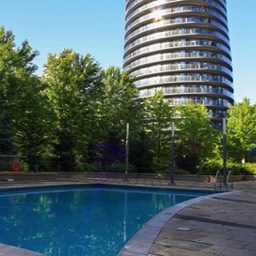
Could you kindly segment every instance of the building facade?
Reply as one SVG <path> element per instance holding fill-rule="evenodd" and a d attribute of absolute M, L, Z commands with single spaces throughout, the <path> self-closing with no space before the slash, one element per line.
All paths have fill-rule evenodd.
<path fill-rule="evenodd" d="M 226 116 L 227 109 L 231 107 L 234 101 L 233 92 L 232 64 L 229 38 L 226 3 L 226 0 L 126 0 L 126 19 L 124 53 L 124 61 L 123 68 L 135 79 L 135 83 L 138 88 L 140 93 L 140 97 L 149 97 L 154 95 L 156 91 L 162 91 L 165 98 L 171 99 L 171 105 L 183 105 L 189 101 L 204 104 L 208 109 L 210 118 L 215 121 L 219 121 Z"/>

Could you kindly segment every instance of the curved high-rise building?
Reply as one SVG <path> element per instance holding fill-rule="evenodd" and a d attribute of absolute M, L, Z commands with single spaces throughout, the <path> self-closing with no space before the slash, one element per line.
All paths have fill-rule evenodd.
<path fill-rule="evenodd" d="M 226 0 L 126 0 L 126 20 L 124 54 L 124 60 L 123 69 L 135 78 L 135 83 L 140 92 L 140 97 L 148 97 L 154 95 L 157 89 L 162 91 L 165 97 L 170 99 L 173 105 L 182 105 L 189 101 L 203 104 L 208 108 L 210 117 L 216 122 L 226 116 L 226 111 L 234 103 L 233 90 L 232 68 L 228 28 L 226 4 Z"/>

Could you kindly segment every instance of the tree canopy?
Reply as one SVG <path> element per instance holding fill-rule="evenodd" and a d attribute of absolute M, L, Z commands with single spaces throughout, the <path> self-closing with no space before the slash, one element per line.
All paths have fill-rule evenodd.
<path fill-rule="evenodd" d="M 33 93 L 39 82 L 38 78 L 33 75 L 33 73 L 37 68 L 33 61 L 38 54 L 37 50 L 34 52 L 27 41 L 22 42 L 21 47 L 16 47 L 15 42 L 15 37 L 11 31 L 7 31 L 2 27 L 0 27 L 0 107 L 1 111 L 0 116 L 0 153 L 13 154 L 20 151 L 20 155 L 26 153 L 21 149 L 22 147 L 19 142 L 19 138 L 23 136 L 21 130 L 28 124 L 25 120 L 30 116 L 36 117 L 37 108 L 32 103 L 38 95 Z M 27 138 L 24 139 L 24 143 L 30 143 Z"/>
<path fill-rule="evenodd" d="M 85 161 L 87 158 L 89 144 L 95 131 L 95 119 L 97 107 L 97 101 L 102 91 L 102 71 L 98 63 L 88 54 L 83 56 L 71 50 L 67 49 L 60 54 L 49 55 L 47 64 L 46 64 L 43 78 L 46 85 L 46 93 L 56 116 L 56 132 L 57 140 L 54 146 L 54 154 L 59 165 L 66 171 L 73 169 L 76 161 Z"/>
<path fill-rule="evenodd" d="M 210 123 L 210 119 L 206 108 L 204 105 L 191 103 L 188 103 L 184 106 L 177 106 L 176 109 L 176 124 L 175 124 L 177 132 L 175 148 L 176 150 L 176 162 L 177 166 L 186 170 L 190 170 L 192 172 L 196 172 L 198 167 L 203 159 L 205 159 L 210 156 L 216 143 L 215 138 L 215 132 Z"/>
<path fill-rule="evenodd" d="M 131 168 L 137 172 L 160 171 L 168 171 L 170 163 L 171 129 L 171 123 L 175 122 L 175 159 L 177 167 L 193 173 L 197 171 L 197 167 L 210 159 L 221 159 L 222 144 L 221 139 L 221 131 L 214 128 L 208 115 L 207 108 L 203 105 L 188 103 L 184 106 L 174 106 L 170 100 L 165 99 L 161 91 L 157 91 L 152 97 L 144 98 L 139 98 L 139 92 L 130 76 L 119 68 L 111 66 L 104 71 L 100 65 L 90 54 L 79 54 L 70 49 L 64 49 L 60 54 L 49 54 L 42 76 L 36 75 L 37 66 L 33 62 L 39 53 L 31 48 L 27 40 L 23 41 L 20 46 L 15 46 L 15 37 L 12 32 L 0 27 L 0 154 L 13 154 L 22 156 L 31 171 L 38 164 L 42 170 L 84 171 L 88 170 L 105 171 L 120 171 L 124 162 L 125 150 L 126 124 L 129 123 L 130 161 Z M 247 162 L 255 162 L 255 156 L 251 156 L 251 150 L 256 147 L 256 105 L 252 105 L 248 99 L 244 99 L 242 103 L 235 103 L 228 112 L 227 129 L 228 154 L 229 160 L 239 163 L 243 160 Z"/>
<path fill-rule="evenodd" d="M 256 105 L 251 105 L 250 100 L 246 98 L 240 103 L 235 103 L 233 107 L 228 111 L 229 119 L 228 117 L 227 127 L 228 151 L 229 157 L 238 162 L 240 162 L 244 159 L 246 162 L 251 160 L 252 158 L 251 154 L 251 150 L 256 147 Z"/>

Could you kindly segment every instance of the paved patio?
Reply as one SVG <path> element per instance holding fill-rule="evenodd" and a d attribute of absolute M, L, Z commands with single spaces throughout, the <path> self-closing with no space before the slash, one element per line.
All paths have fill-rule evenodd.
<path fill-rule="evenodd" d="M 208 256 L 256 256 L 256 250 L 256 182 L 250 182 L 239 182 L 235 184 L 235 190 L 231 192 L 211 195 L 203 198 L 197 198 L 180 204 L 170 208 L 161 213 L 144 226 L 126 245 L 118 256 Z M 202 184 L 194 184 L 195 187 L 202 187 Z M 192 188 L 193 184 L 190 183 L 187 185 Z"/>
<path fill-rule="evenodd" d="M 203 198 L 196 198 L 167 209 L 148 222 L 126 245 L 119 254 L 121 256 L 201 256 L 256 256 L 256 246 L 256 181 L 243 181 L 234 183 L 234 190 L 231 192 L 211 195 Z M 105 178 L 80 180 L 82 179 L 67 178 L 51 182 L 47 181 L 26 182 L 22 181 L 0 181 L 0 188 L 27 186 L 61 185 L 77 183 L 99 183 L 110 184 L 170 187 L 169 181 L 165 180 L 133 179 L 129 179 L 129 182 L 125 182 L 121 179 L 109 179 Z M 19 251 L 15 248 L 0 244 L 0 256 L 15 256 L 19 255 L 36 256 L 43 255 L 38 253 L 34 254 L 28 251 Z M 188 182 L 178 181 L 174 187 L 178 188 L 213 189 L 213 184 L 208 182 Z"/>

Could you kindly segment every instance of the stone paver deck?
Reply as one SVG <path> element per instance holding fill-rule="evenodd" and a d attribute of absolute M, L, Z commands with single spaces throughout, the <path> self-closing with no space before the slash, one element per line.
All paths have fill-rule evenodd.
<path fill-rule="evenodd" d="M 217 195 L 215 197 L 199 201 L 183 209 L 173 216 L 165 225 L 151 247 L 148 255 L 152 256 L 161 255 L 168 255 L 201 256 L 205 255 L 210 256 L 216 255 L 221 256 L 251 256 L 256 255 L 256 218 L 255 214 L 256 206 L 256 197 L 254 194 L 240 192 L 242 193 L 234 193 L 226 195 Z M 178 227 L 186 227 L 188 231 L 180 231 Z"/>
<path fill-rule="evenodd" d="M 130 240 L 119 254 L 119 256 L 225 256 L 256 256 L 256 181 L 244 181 L 234 183 L 234 191 L 226 193 L 215 194 L 201 198 L 197 198 L 190 200 L 169 208 L 164 211 L 151 220 Z M 167 181 L 135 179 L 131 179 L 126 184 L 122 180 L 114 179 L 88 179 L 84 181 L 72 179 L 65 179 L 52 182 L 47 181 L 43 182 L 0 182 L 0 188 L 36 185 L 61 185 L 78 183 L 101 183 L 127 185 L 157 186 L 170 187 L 169 182 Z M 38 256 L 42 254 L 25 251 L 18 252 L 16 248 L 0 244 L 0 255 L 11 256 Z M 198 182 L 177 182 L 175 188 L 181 188 L 212 189 L 213 185 L 210 183 Z"/>
<path fill-rule="evenodd" d="M 43 254 L 37 253 L 31 251 L 18 248 L 10 246 L 4 244 L 0 244 L 0 256 L 44 256 Z"/>
<path fill-rule="evenodd" d="M 180 204 L 170 208 L 161 213 L 144 226 L 126 245 L 118 256 L 207 256 L 256 256 L 256 182 L 241 182 L 234 185 L 238 188 L 231 192 L 211 195 L 203 198 L 197 198 Z M 153 243 L 147 244 L 149 240 Z M 146 234 L 150 234 L 149 238 Z"/>

